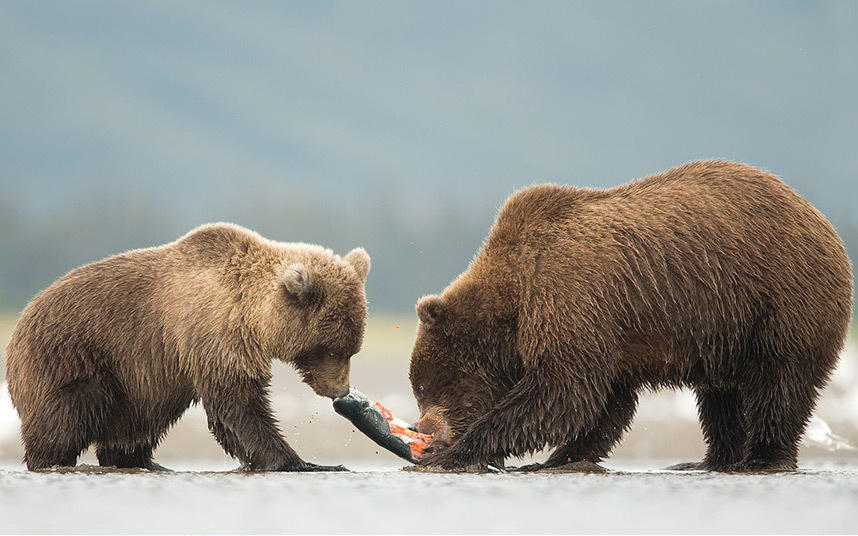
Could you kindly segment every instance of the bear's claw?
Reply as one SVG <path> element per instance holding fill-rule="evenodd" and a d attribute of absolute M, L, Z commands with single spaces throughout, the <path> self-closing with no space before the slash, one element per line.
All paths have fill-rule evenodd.
<path fill-rule="evenodd" d="M 307 462 L 304 465 L 294 469 L 293 471 L 298 472 L 347 472 L 349 471 L 345 466 L 341 465 L 331 466 L 323 465 L 319 465 Z M 287 471 L 291 471 L 288 468 Z"/>

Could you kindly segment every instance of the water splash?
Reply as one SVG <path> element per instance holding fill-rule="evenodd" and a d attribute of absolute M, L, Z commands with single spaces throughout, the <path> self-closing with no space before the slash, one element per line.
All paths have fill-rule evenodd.
<path fill-rule="evenodd" d="M 806 431 L 802 440 L 804 444 L 823 448 L 830 451 L 845 450 L 853 451 L 858 449 L 847 440 L 840 436 L 833 433 L 829 425 L 817 415 L 813 414 L 808 424 Z"/>
<path fill-rule="evenodd" d="M 0 386 L 0 443 L 17 438 L 20 427 L 20 422 L 18 414 L 13 404 L 8 390 L 8 386 L 7 382 L 3 382 Z"/>

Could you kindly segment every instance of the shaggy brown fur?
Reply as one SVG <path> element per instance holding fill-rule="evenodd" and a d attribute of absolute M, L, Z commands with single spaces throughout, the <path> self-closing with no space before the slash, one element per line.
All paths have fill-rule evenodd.
<path fill-rule="evenodd" d="M 776 470 L 796 467 L 797 445 L 821 388 L 826 384 L 845 339 L 851 312 L 852 281 L 850 261 L 836 232 L 819 212 L 774 176 L 745 165 L 720 161 L 695 162 L 606 191 L 549 185 L 533 186 L 514 194 L 503 207 L 487 240 L 467 270 L 439 296 L 427 296 L 418 303 L 419 330 L 411 361 L 411 382 L 422 414 L 417 429 L 452 444 L 424 460 L 426 464 L 454 468 L 475 463 L 502 463 L 505 457 L 557 446 L 546 465 L 550 467 L 580 460 L 598 461 L 607 455 L 631 423 L 641 388 L 689 386 L 698 394 L 700 418 L 708 448 L 703 467 L 721 470 Z"/>
<path fill-rule="evenodd" d="M 369 256 L 360 247 L 342 258 L 319 246 L 274 242 L 232 224 L 216 224 L 200 227 L 175 242 L 163 246 L 132 251 L 75 269 L 36 296 L 23 312 L 7 348 L 7 378 L 12 399 L 21 417 L 27 467 L 32 469 L 75 464 L 80 452 L 95 442 L 100 465 L 153 468 L 152 453 L 162 436 L 191 404 L 202 400 L 212 432 L 227 453 L 239 459 L 247 470 L 309 470 L 326 468 L 304 462 L 280 435 L 267 398 L 272 357 L 293 364 L 318 395 L 335 396 L 349 391 L 349 359 L 361 347 L 366 315 L 364 284 L 369 268 Z"/>

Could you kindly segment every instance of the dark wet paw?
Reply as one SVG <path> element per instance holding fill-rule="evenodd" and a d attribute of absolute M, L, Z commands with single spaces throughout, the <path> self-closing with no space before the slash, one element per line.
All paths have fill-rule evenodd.
<path fill-rule="evenodd" d="M 533 463 L 522 466 L 518 467 L 511 467 L 507 469 L 510 472 L 519 472 L 523 473 L 534 472 L 541 470 L 545 465 L 541 463 Z"/>
<path fill-rule="evenodd" d="M 766 472 L 763 470 L 746 469 L 744 465 L 740 464 L 730 464 L 701 461 L 702 462 L 688 462 L 672 465 L 665 468 L 665 470 L 678 471 L 703 471 L 729 473 L 744 472 Z M 775 470 L 771 472 L 776 472 L 780 470 Z"/>
<path fill-rule="evenodd" d="M 448 466 L 432 464 L 434 465 L 415 465 L 403 467 L 403 471 L 422 473 L 448 474 L 457 473 L 478 474 L 498 472 L 498 469 L 492 470 L 488 464 L 458 465 Z"/>
<path fill-rule="evenodd" d="M 313 464 L 309 462 L 304 464 L 301 468 L 295 469 L 295 471 L 310 472 L 346 472 L 350 471 L 343 465 L 330 466 Z"/>
<path fill-rule="evenodd" d="M 758 474 L 766 474 L 790 472 L 796 472 L 798 467 L 794 464 L 789 462 L 779 463 L 757 462 L 747 462 L 727 469 L 726 471 L 731 472 Z"/>
<path fill-rule="evenodd" d="M 610 471 L 603 466 L 591 461 L 581 460 L 560 465 L 552 466 L 545 466 L 536 471 L 539 473 L 555 473 L 559 474 L 568 473 L 606 474 Z"/>
<path fill-rule="evenodd" d="M 436 451 L 434 450 L 417 461 L 417 466 L 427 468 L 431 467 L 452 470 L 463 465 L 445 449 L 445 450 Z"/>
<path fill-rule="evenodd" d="M 155 472 L 172 472 L 174 471 L 161 465 L 157 463 L 152 462 L 149 467 L 146 468 L 149 470 Z"/>
<path fill-rule="evenodd" d="M 592 461 L 581 460 L 557 465 L 545 463 L 535 463 L 515 468 L 510 468 L 507 470 L 511 472 L 528 473 L 555 473 L 559 474 L 566 473 L 595 473 L 602 474 L 611 472 L 608 469 Z"/>
<path fill-rule="evenodd" d="M 31 470 L 34 472 L 45 473 L 68 474 L 75 473 L 98 474 L 108 474 L 117 472 L 118 470 L 116 466 L 98 466 L 86 464 L 80 464 L 82 465 L 70 466 L 61 466 L 57 465 L 48 467 Z"/>
<path fill-rule="evenodd" d="M 665 470 L 674 471 L 703 471 L 707 470 L 704 466 L 702 462 L 684 462 L 669 466 L 664 468 Z"/>
<path fill-rule="evenodd" d="M 319 465 L 308 462 L 302 462 L 298 464 L 293 464 L 283 465 L 267 468 L 254 467 L 249 465 L 243 465 L 235 470 L 238 472 L 246 472 L 250 473 L 261 472 L 349 472 L 347 468 L 341 465 L 333 466 Z"/>

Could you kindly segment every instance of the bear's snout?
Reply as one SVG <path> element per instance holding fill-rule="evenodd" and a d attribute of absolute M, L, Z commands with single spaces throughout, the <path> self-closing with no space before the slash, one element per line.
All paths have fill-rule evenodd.
<path fill-rule="evenodd" d="M 320 396 L 334 399 L 348 394 L 350 387 L 350 359 L 338 357 L 325 352 L 322 356 L 317 354 L 311 359 L 303 359 L 297 365 L 305 382 Z"/>
<path fill-rule="evenodd" d="M 333 398 L 340 398 L 347 395 L 350 391 L 350 387 L 347 385 L 345 386 L 335 387 L 333 391 Z"/>
<path fill-rule="evenodd" d="M 451 432 L 443 411 L 439 406 L 431 406 L 421 416 L 419 420 L 410 427 L 413 431 L 433 436 L 433 442 L 441 444 L 449 444 L 451 440 Z"/>

